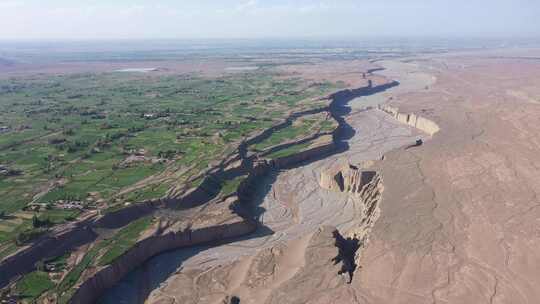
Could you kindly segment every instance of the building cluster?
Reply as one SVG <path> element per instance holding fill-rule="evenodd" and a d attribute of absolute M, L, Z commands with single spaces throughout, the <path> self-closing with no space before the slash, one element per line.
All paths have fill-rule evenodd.
<path fill-rule="evenodd" d="M 25 210 L 30 211 L 35 211 L 37 212 L 49 209 L 51 209 L 52 206 L 56 209 L 71 210 L 81 210 L 85 209 L 87 205 L 84 202 L 80 201 L 59 200 L 52 204 L 53 205 L 46 203 L 32 203 L 28 204 L 25 208 Z"/>
<path fill-rule="evenodd" d="M 20 175 L 22 172 L 20 170 L 9 168 L 8 166 L 0 164 L 0 176 L 13 176 Z"/>

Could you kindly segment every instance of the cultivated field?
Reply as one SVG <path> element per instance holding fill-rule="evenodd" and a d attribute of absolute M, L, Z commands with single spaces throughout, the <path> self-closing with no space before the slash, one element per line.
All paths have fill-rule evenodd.
<path fill-rule="evenodd" d="M 105 214 L 145 201 L 173 195 L 175 187 L 197 187 L 202 181 L 200 174 L 235 150 L 245 138 L 280 122 L 294 111 L 304 111 L 327 106 L 327 101 L 318 99 L 342 87 L 344 83 L 325 81 L 313 82 L 271 67 L 208 74 L 197 71 L 179 73 L 158 71 L 98 72 L 73 72 L 36 74 L 26 71 L 20 75 L 0 79 L 0 191 L 3 199 L 0 205 L 0 257 L 7 257 L 56 227 L 93 214 Z M 29 301 L 54 286 L 61 294 L 75 283 L 84 269 L 93 263 L 106 264 L 129 248 L 151 221 L 150 218 L 132 230 L 129 226 L 95 246 L 77 261 L 70 260 L 55 269 L 50 277 L 54 284 L 42 283 L 49 277 L 40 269 L 24 278 L 16 289 Z M 332 132 L 336 125 L 327 115 L 315 114 L 300 119 L 249 150 L 262 151 L 320 132 Z M 309 147 L 308 142 L 297 146 L 289 146 L 285 149 L 271 149 L 269 157 L 282 157 Z M 243 176 L 221 184 L 222 196 L 235 192 Z M 42 261 L 48 265 L 54 261 Z"/>

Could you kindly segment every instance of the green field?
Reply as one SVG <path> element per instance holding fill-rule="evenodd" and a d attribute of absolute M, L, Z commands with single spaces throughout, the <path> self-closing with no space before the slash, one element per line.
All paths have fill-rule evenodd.
<path fill-rule="evenodd" d="M 281 158 L 284 157 L 292 155 L 302 151 L 309 147 L 312 143 L 311 142 L 307 142 L 307 143 L 300 144 L 296 144 L 287 148 L 283 149 L 280 150 L 267 155 L 266 157 L 273 159 Z"/>
<path fill-rule="evenodd" d="M 106 252 L 102 255 L 99 261 L 99 265 L 102 266 L 109 264 L 124 253 L 135 244 L 141 233 L 151 225 L 152 221 L 152 217 L 145 217 L 131 223 L 122 229 L 109 241 L 111 245 L 108 247 Z"/>
<path fill-rule="evenodd" d="M 94 262 L 100 251 L 105 246 L 110 243 L 102 241 L 97 243 L 88 251 L 80 262 L 72 268 L 59 284 L 50 288 L 51 289 L 55 286 L 55 292 L 60 296 L 59 303 L 67 303 L 71 297 L 74 290 L 72 287 L 75 285 L 80 278 L 83 272 Z"/>
<path fill-rule="evenodd" d="M 235 178 L 231 180 L 226 181 L 222 184 L 221 193 L 222 195 L 227 196 L 236 192 L 241 183 L 245 180 L 247 176 L 243 175 L 245 176 L 240 176 Z"/>
<path fill-rule="evenodd" d="M 200 173 L 236 149 L 245 138 L 281 122 L 293 112 L 309 110 L 326 106 L 326 102 L 313 99 L 334 90 L 337 85 L 329 83 L 314 84 L 297 78 L 286 78 L 269 66 L 259 70 L 211 77 L 194 74 L 92 73 L 57 75 L 38 75 L 0 79 L 0 226 L 0 260 L 59 225 L 74 221 L 96 209 L 103 213 L 115 211 L 138 202 L 165 197 L 171 188 L 181 186 L 197 187 L 207 178 Z M 66 255 L 45 263 L 57 269 L 48 274 L 40 268 L 19 280 L 13 290 L 28 303 L 45 293 L 58 295 L 58 303 L 68 303 L 80 278 L 89 267 L 102 267 L 110 264 L 132 247 L 154 221 L 152 215 L 135 221 L 100 238 L 88 247 L 76 264 Z M 261 151 L 288 141 L 332 130 L 335 124 L 319 114 L 303 117 L 249 149 L 253 151 Z M 215 180 L 221 196 L 233 195 L 246 176 L 242 175 L 230 180 Z M 310 145 L 295 146 L 275 153 L 275 157 L 300 151 Z"/>
<path fill-rule="evenodd" d="M 16 287 L 19 296 L 26 302 L 30 303 L 46 291 L 54 287 L 54 283 L 49 279 L 49 275 L 47 273 L 40 271 L 35 271 L 26 275 L 20 280 L 17 282 Z"/>
<path fill-rule="evenodd" d="M 132 203 L 163 197 L 171 187 L 192 180 L 192 187 L 198 183 L 192 179 L 213 162 L 234 150 L 242 139 L 281 121 L 292 111 L 305 110 L 324 106 L 324 101 L 316 102 L 312 100 L 334 89 L 336 85 L 330 83 L 310 84 L 298 78 L 286 79 L 269 67 L 250 72 L 211 77 L 189 74 L 86 73 L 59 75 L 39 75 L 0 79 L 0 197 L 0 257 L 6 256 L 16 250 L 15 241 L 21 239 L 28 242 L 51 227 L 78 218 L 84 210 L 64 210 L 64 203 L 78 202 L 86 209 L 118 210 L 128 202 Z M 277 133 L 253 149 L 262 150 L 287 140 L 306 135 L 328 122 L 307 119 Z M 229 194 L 235 192 L 240 180 L 224 182 L 222 193 Z M 32 219 L 34 214 L 48 225 L 33 228 Z M 23 210 L 30 204 L 38 204 L 38 209 Z M 174 172 L 184 172 L 181 176 Z"/>
<path fill-rule="evenodd" d="M 331 118 L 327 118 L 325 114 L 317 114 L 313 115 L 309 115 L 298 119 L 288 126 L 275 132 L 263 141 L 252 146 L 251 149 L 255 151 L 263 151 L 271 147 L 293 140 L 297 140 L 307 136 L 311 136 L 320 132 L 330 132 L 334 130 L 337 125 Z"/>

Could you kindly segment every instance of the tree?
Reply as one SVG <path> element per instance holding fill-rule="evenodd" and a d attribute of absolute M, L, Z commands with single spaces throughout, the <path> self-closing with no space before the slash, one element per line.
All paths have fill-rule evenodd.
<path fill-rule="evenodd" d="M 38 228 L 50 226 L 51 222 L 50 222 L 49 218 L 46 218 L 42 220 L 36 215 L 34 214 L 33 218 L 32 219 L 32 224 L 34 228 Z"/>
<path fill-rule="evenodd" d="M 37 216 L 38 215 L 33 214 L 35 215 L 32 218 L 32 225 L 34 228 L 38 228 L 40 226 L 40 222 Z"/>
<path fill-rule="evenodd" d="M 37 271 L 39 271 L 43 272 L 45 269 L 45 262 L 44 264 L 43 260 L 38 260 L 40 261 L 36 262 L 35 266 Z"/>

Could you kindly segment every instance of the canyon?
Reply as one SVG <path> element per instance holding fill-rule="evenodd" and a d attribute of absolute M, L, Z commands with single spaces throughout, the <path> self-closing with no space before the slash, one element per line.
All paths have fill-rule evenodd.
<path fill-rule="evenodd" d="M 367 243 L 368 232 L 378 216 L 378 204 L 382 187 L 381 176 L 368 169 L 360 175 L 365 176 L 364 183 L 357 184 L 364 190 L 352 195 L 338 191 L 329 191 L 319 186 L 320 179 L 324 171 L 343 162 L 368 165 L 371 160 L 380 159 L 386 151 L 413 143 L 419 138 L 428 139 L 428 135 L 400 123 L 382 111 L 361 107 L 354 111 L 347 105 L 343 110 L 343 120 L 348 127 L 339 131 L 346 147 L 343 152 L 270 174 L 263 185 L 251 191 L 263 194 L 257 208 L 263 211 L 257 220 L 272 234 L 265 233 L 262 228 L 248 239 L 208 248 L 183 249 L 151 260 L 147 265 L 154 265 L 162 270 L 152 270 L 152 266 L 142 266 L 148 271 L 140 271 L 132 277 L 123 282 L 105 297 L 107 303 L 120 299 L 131 302 L 144 301 L 138 297 L 138 288 L 131 283 L 150 277 L 151 286 L 163 285 L 151 294 L 148 302 L 159 302 L 166 298 L 175 298 L 168 294 L 169 288 L 182 294 L 176 301 L 189 301 L 196 303 L 204 300 L 195 294 L 190 298 L 175 282 L 184 280 L 184 273 L 199 270 L 210 273 L 214 269 L 221 269 L 221 265 L 236 261 L 241 257 L 257 254 L 261 250 L 272 250 L 273 246 L 283 246 L 300 238 L 306 238 L 323 226 L 337 226 L 344 239 L 353 238 L 359 243 Z M 369 94 L 361 98 L 377 97 L 377 94 Z M 163 283 L 161 283 L 167 276 L 163 272 L 173 275 Z M 170 269 L 164 270 L 166 264 L 173 265 Z M 231 296 L 226 294 L 220 294 L 216 298 Z M 400 87 L 394 85 L 388 91 Z M 364 130 L 358 134 L 353 130 Z M 346 100 L 347 104 L 355 104 Z"/>
<path fill-rule="evenodd" d="M 71 303 L 146 303 L 151 304 L 198 303 L 218 304 L 241 303 L 491 303 L 537 303 L 540 296 L 540 254 L 539 206 L 540 176 L 539 137 L 540 61 L 530 59 L 538 51 L 483 50 L 472 52 L 439 53 L 372 61 L 352 76 L 354 85 L 323 98 L 328 106 L 292 113 L 283 121 L 243 141 L 234 152 L 202 172 L 200 186 L 174 188 L 168 198 L 148 201 L 103 215 L 92 215 L 39 240 L 39 246 L 25 248 L 0 264 L 3 285 L 12 277 L 30 270 L 40 254 L 55 256 L 85 245 L 135 220 L 151 214 L 157 218 L 132 247 L 107 266 L 90 268 L 74 288 Z M 250 148 L 308 115 L 324 115 L 338 126 L 334 131 L 321 131 L 257 151 Z M 224 180 L 232 180 L 245 175 L 233 193 L 222 195 L 212 190 Z M 305 146 L 299 151 L 271 159 L 268 155 L 300 144 Z M 301 67 L 301 73 L 315 73 L 308 67 Z"/>
<path fill-rule="evenodd" d="M 1 262 L 0 268 L 6 275 L 1 278 L 6 280 L 30 270 L 40 259 L 61 255 L 78 247 L 107 237 L 107 230 L 118 229 L 136 220 L 151 214 L 158 216 L 159 220 L 134 246 L 109 265 L 90 268 L 84 272 L 81 284 L 77 284 L 71 300 L 74 303 L 93 303 L 102 292 L 111 287 L 127 273 L 152 256 L 172 249 L 226 241 L 232 238 L 250 234 L 255 230 L 256 224 L 249 210 L 244 205 L 252 199 L 256 179 L 273 171 L 287 168 L 312 159 L 323 158 L 345 148 L 340 141 L 347 128 L 342 118 L 343 105 L 356 96 L 373 94 L 395 86 L 395 83 L 384 83 L 371 88 L 371 85 L 353 90 L 344 90 L 327 98 L 331 103 L 328 107 L 293 113 L 284 122 L 253 136 L 240 145 L 237 153 L 232 153 L 216 166 L 202 173 L 204 179 L 197 188 L 177 188 L 172 195 L 166 198 L 144 202 L 102 215 L 92 213 L 86 221 L 79 221 L 53 232 Z M 269 137 L 275 132 L 290 125 L 299 118 L 327 111 L 340 125 L 333 133 L 318 133 L 297 142 L 288 142 L 269 149 L 261 154 L 248 153 L 247 147 L 262 141 Z M 248 173 L 248 177 L 237 190 L 237 196 L 217 197 L 214 188 L 217 181 L 237 176 Z M 291 155 L 260 161 L 256 159 L 280 148 L 302 143 L 308 140 L 315 141 L 305 150 Z M 80 238 L 81 233 L 86 233 L 87 237 Z"/>
<path fill-rule="evenodd" d="M 540 298 L 537 287 L 540 272 L 538 225 L 538 173 L 536 168 L 538 144 L 537 104 L 540 76 L 537 62 L 504 53 L 495 58 L 480 54 L 434 56 L 411 62 L 391 63 L 395 70 L 401 70 L 400 86 L 373 97 L 362 97 L 351 103 L 351 112 L 344 118 L 356 132 L 348 139 L 349 149 L 342 153 L 279 173 L 272 179 L 261 206 L 266 209 L 260 220 L 274 231 L 273 235 L 224 245 L 183 256 L 181 265 L 149 295 L 147 303 L 262 303 L 534 303 Z M 357 180 L 356 168 L 373 172 L 380 178 L 372 203 L 352 192 L 335 176 L 340 172 L 344 182 Z M 377 104 L 381 99 L 396 111 L 379 111 Z M 406 81 L 408 76 L 429 80 L 430 84 Z M 411 125 L 420 126 L 427 133 L 414 129 Z M 417 139 L 422 139 L 423 145 L 413 145 Z M 427 122 L 418 125 L 418 118 Z"/>

